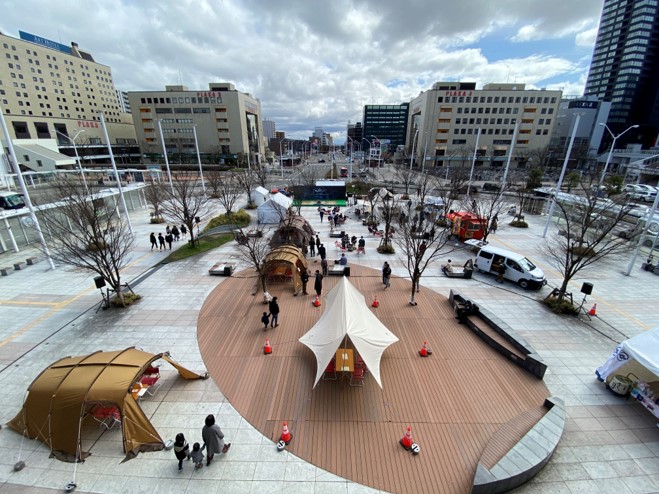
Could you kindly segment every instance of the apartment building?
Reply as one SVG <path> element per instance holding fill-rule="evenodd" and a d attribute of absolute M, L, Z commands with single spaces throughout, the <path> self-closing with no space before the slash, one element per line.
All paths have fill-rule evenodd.
<path fill-rule="evenodd" d="M 414 151 L 414 166 L 470 165 L 476 150 L 476 165 L 499 166 L 504 165 L 514 141 L 513 160 L 521 164 L 527 163 L 530 150 L 542 148 L 549 145 L 553 127 L 562 95 L 561 91 L 537 90 L 526 89 L 524 84 L 487 84 L 478 90 L 474 82 L 436 82 L 431 89 L 422 93 L 410 102 L 406 142 L 408 152 Z"/>
<path fill-rule="evenodd" d="M 251 163 L 259 162 L 263 154 L 263 127 L 260 101 L 248 94 L 236 90 L 232 83 L 210 83 L 207 90 L 189 90 L 186 86 L 176 85 L 166 86 L 164 91 L 141 91 L 128 93 L 138 142 L 147 159 L 159 159 L 163 153 L 162 136 L 168 155 L 178 157 L 185 161 L 196 161 L 196 149 L 197 145 L 203 162 L 219 163 L 223 160 L 235 160 L 249 157 Z"/>
<path fill-rule="evenodd" d="M 83 50 L 74 42 L 69 46 L 35 35 L 19 31 L 19 39 L 0 33 L 0 103 L 19 162 L 27 169 L 35 171 L 50 171 L 60 168 L 71 168 L 75 163 L 75 146 L 85 166 L 110 162 L 99 114 L 103 114 L 113 150 L 120 163 L 139 158 L 132 118 L 121 110 L 110 66 L 95 62 L 93 55 Z M 7 146 L 2 135 L 3 147 Z M 54 141 L 46 146 L 46 140 Z"/>

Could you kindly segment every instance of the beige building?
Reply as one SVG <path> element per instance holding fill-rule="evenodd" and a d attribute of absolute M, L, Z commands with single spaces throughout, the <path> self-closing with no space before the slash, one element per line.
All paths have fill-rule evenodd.
<path fill-rule="evenodd" d="M 425 158 L 425 167 L 471 164 L 478 139 L 476 165 L 501 166 L 505 164 L 513 141 L 516 125 L 518 126 L 511 163 L 526 164 L 531 150 L 542 148 L 549 144 L 561 97 L 561 91 L 527 90 L 523 84 L 488 84 L 477 90 L 475 83 L 453 82 L 436 82 L 431 89 L 422 93 L 411 101 L 407 133 L 408 153 L 414 146 L 415 163 L 419 167 Z"/>
<path fill-rule="evenodd" d="M 91 54 L 81 50 L 74 41 L 69 46 L 21 31 L 19 39 L 0 33 L 0 103 L 12 141 L 21 148 L 17 153 L 18 160 L 27 170 L 48 171 L 58 168 L 71 168 L 77 150 L 85 167 L 97 163 L 109 163 L 109 156 L 98 112 L 103 113 L 115 157 L 119 163 L 140 158 L 136 146 L 137 142 L 131 116 L 120 109 L 110 67 L 96 62 Z M 58 158 L 52 144 L 65 156 Z M 40 146 L 41 140 L 51 140 L 51 144 Z M 71 141 L 75 136 L 76 149 Z M 4 136 L 0 135 L 5 150 Z"/>
<path fill-rule="evenodd" d="M 236 90 L 232 83 L 210 83 L 208 90 L 189 90 L 184 86 L 166 86 L 164 91 L 144 91 L 128 93 L 134 123 L 139 144 L 147 159 L 157 160 L 162 154 L 159 121 L 169 159 L 196 162 L 195 130 L 198 148 L 203 162 L 218 163 L 224 160 L 249 158 L 250 163 L 259 163 L 264 154 L 261 108 L 260 101 L 248 94 Z"/>

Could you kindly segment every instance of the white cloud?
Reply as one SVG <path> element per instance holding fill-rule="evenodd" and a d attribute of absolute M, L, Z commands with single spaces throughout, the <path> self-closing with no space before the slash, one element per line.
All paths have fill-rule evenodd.
<path fill-rule="evenodd" d="M 307 137 L 317 125 L 331 132 L 343 131 L 348 121 L 360 121 L 365 103 L 397 104 L 412 98 L 441 80 L 466 80 L 480 83 L 513 81 L 542 86 L 545 79 L 564 80 L 566 85 L 579 86 L 587 68 L 582 59 L 590 57 L 602 2 L 514 0 L 456 2 L 380 0 L 339 0 L 321 3 L 304 0 L 197 1 L 189 0 L 68 0 L 66 9 L 45 0 L 6 0 L 0 27 L 5 34 L 16 35 L 19 29 L 67 44 L 73 40 L 112 70 L 117 87 L 124 90 L 157 90 L 168 84 L 182 83 L 192 89 L 205 89 L 209 82 L 226 81 L 260 99 L 264 116 L 276 120 L 277 126 L 295 137 Z M 565 44 L 553 45 L 551 40 L 573 38 L 576 49 L 563 52 Z M 526 42 L 545 40 L 540 54 Z M 514 54 L 504 52 L 510 41 L 514 39 Z"/>

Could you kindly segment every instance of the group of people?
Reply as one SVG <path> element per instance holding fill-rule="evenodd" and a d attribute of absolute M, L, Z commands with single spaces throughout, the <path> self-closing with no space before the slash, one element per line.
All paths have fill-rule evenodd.
<path fill-rule="evenodd" d="M 278 303 L 278 299 L 275 295 L 268 303 L 269 312 L 263 312 L 262 316 L 261 321 L 264 325 L 264 331 L 267 330 L 268 326 L 272 328 L 279 326 L 279 318 L 280 308 Z"/>
<path fill-rule="evenodd" d="M 321 269 L 323 269 L 323 274 L 318 270 L 315 271 L 314 286 L 314 290 L 319 298 L 322 293 L 323 283 L 323 279 L 327 274 L 327 263 L 325 259 L 323 259 L 325 262 L 325 266 Z M 307 285 L 310 278 L 309 273 L 307 269 L 303 269 L 300 274 L 300 278 L 302 283 L 302 295 L 308 295 L 307 289 Z"/>
<path fill-rule="evenodd" d="M 331 227 L 337 227 L 346 221 L 347 217 L 341 212 L 339 207 L 337 206 L 334 207 L 329 211 L 319 205 L 318 210 L 320 218 L 321 224 L 325 215 L 327 215 L 328 221 Z"/>
<path fill-rule="evenodd" d="M 209 466 L 213 459 L 215 454 L 221 453 L 226 454 L 229 450 L 231 443 L 224 443 L 224 434 L 218 424 L 216 424 L 214 415 L 211 414 L 206 417 L 204 426 L 202 429 L 202 437 L 203 445 L 196 441 L 192 447 L 191 451 L 183 433 L 177 433 L 174 444 L 174 451 L 175 455 L 178 460 L 178 470 L 183 471 L 183 463 L 186 459 L 193 461 L 194 467 L 196 469 L 202 468 L 204 460 L 204 449 L 207 453 L 206 460 L 206 466 Z"/>
<path fill-rule="evenodd" d="M 174 241 L 178 241 L 182 239 L 186 239 L 188 230 L 186 226 L 182 224 L 180 228 L 175 225 L 171 227 L 167 225 L 164 237 L 162 232 L 158 233 L 158 237 L 153 231 L 150 235 L 151 250 L 165 250 L 167 243 L 170 251 L 172 248 L 172 244 Z"/>

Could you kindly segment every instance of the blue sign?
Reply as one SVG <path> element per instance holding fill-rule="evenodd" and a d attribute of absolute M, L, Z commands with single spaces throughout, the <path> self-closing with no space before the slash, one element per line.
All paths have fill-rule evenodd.
<path fill-rule="evenodd" d="M 34 43 L 52 49 L 69 54 L 71 54 L 71 49 L 70 47 L 51 40 L 21 31 L 19 31 L 19 35 L 20 39 Z"/>

